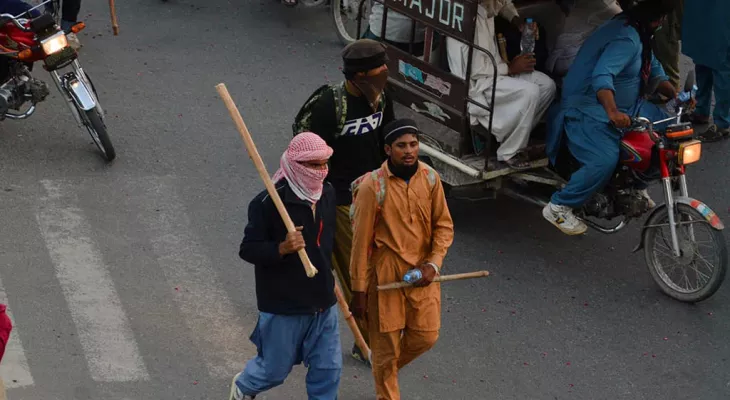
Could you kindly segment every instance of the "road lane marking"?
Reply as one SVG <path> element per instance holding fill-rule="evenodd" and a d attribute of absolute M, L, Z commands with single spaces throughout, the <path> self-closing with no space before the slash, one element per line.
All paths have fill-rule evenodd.
<path fill-rule="evenodd" d="M 47 195 L 41 198 L 37 218 L 38 223 L 77 330 L 79 339 L 83 348 L 92 379 L 102 382 L 119 382 L 148 380 L 149 376 L 140 353 L 128 320 L 102 256 L 91 238 L 92 231 L 82 212 L 74 203 L 74 199 L 65 195 L 62 185 L 58 181 L 42 180 Z"/>
<path fill-rule="evenodd" d="M 252 326 L 245 325 L 233 304 L 221 286 L 211 262 L 195 235 L 185 207 L 170 183 L 163 178 L 151 178 L 141 182 L 139 186 L 145 190 L 139 201 L 140 219 L 150 237 L 150 241 L 159 264 L 170 286 L 179 288 L 173 296 L 185 318 L 185 322 L 195 338 L 206 343 L 206 347 L 201 347 L 200 353 L 207 365 L 209 373 L 213 378 L 230 377 L 241 370 L 245 361 L 256 354 L 256 349 L 248 339 Z"/>
<path fill-rule="evenodd" d="M 6 312 L 13 324 L 13 327 L 10 335 L 0 367 L 0 375 L 7 389 L 32 386 L 34 382 L 22 343 L 20 332 L 10 309 L 9 302 L 7 295 L 1 281 L 0 282 L 0 303 L 8 305 Z"/>

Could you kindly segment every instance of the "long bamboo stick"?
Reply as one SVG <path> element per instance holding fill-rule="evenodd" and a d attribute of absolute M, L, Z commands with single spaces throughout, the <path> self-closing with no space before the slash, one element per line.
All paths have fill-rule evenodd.
<path fill-rule="evenodd" d="M 343 293 L 337 283 L 335 283 L 335 291 L 338 303 L 341 310 L 351 331 L 352 331 L 355 342 L 362 352 L 362 354 L 367 356 L 371 362 L 371 351 L 364 339 L 346 301 L 345 301 Z"/>
<path fill-rule="evenodd" d="M 477 278 L 487 277 L 489 274 L 489 272 L 485 270 L 483 271 L 479 271 L 467 273 L 439 276 L 434 279 L 434 282 L 446 282 L 456 280 L 470 279 Z M 377 288 L 378 291 L 397 289 L 402 288 L 413 287 L 413 284 L 405 282 L 394 282 L 389 284 L 379 285 Z"/>
<path fill-rule="evenodd" d="M 224 102 L 246 146 L 248 153 L 254 164 L 265 186 L 270 197 L 274 203 L 286 227 L 287 231 L 291 233 L 297 230 L 280 198 L 253 141 L 251 136 L 238 110 L 225 85 L 221 83 L 216 85 L 216 89 Z M 318 272 L 309 259 L 305 249 L 299 249 L 298 254 L 308 277 L 312 278 Z"/>
<path fill-rule="evenodd" d="M 118 35 L 119 31 L 119 26 L 117 20 L 115 5 L 115 0 L 109 0 L 110 14 L 113 33 L 115 36 Z"/>

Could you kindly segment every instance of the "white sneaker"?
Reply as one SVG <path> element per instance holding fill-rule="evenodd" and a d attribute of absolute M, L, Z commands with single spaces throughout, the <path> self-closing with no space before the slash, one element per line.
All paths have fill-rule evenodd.
<path fill-rule="evenodd" d="M 639 190 L 639 194 L 643 197 L 648 201 L 648 205 L 650 209 L 652 209 L 656 207 L 656 204 L 650 196 L 647 189 L 642 189 L 644 190 Z"/>
<path fill-rule="evenodd" d="M 587 230 L 587 225 L 578 219 L 574 214 L 571 208 L 566 206 L 556 205 L 552 203 L 548 203 L 543 209 L 543 215 L 546 220 L 551 223 L 567 235 L 579 235 L 585 233 Z"/>
<path fill-rule="evenodd" d="M 232 381 L 230 393 L 229 400 L 252 400 L 256 398 L 248 395 L 244 395 L 238 387 L 236 382 L 239 377 L 241 373 L 235 375 Z"/>

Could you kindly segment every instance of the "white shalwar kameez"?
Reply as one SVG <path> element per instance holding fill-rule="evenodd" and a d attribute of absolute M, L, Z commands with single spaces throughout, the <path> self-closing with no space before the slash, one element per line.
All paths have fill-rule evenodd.
<path fill-rule="evenodd" d="M 517 14 L 511 0 L 486 0 L 479 5 L 474 43 L 489 51 L 496 60 L 498 73 L 492 133 L 500 143 L 497 153 L 498 161 L 505 161 L 510 159 L 527 146 L 531 132 L 540 120 L 555 96 L 556 86 L 551 78 L 538 71 L 517 75 L 512 77 L 508 76 L 508 65 L 501 57 L 497 45 L 495 33 L 494 16 L 499 12 L 506 18 L 511 21 Z M 493 77 L 493 66 L 487 55 L 475 49 L 472 58 L 470 97 L 481 104 L 490 105 Z M 465 79 L 468 59 L 468 46 L 452 38 L 447 38 L 447 51 L 450 70 L 455 75 Z M 479 123 L 487 129 L 489 126 L 489 111 L 473 104 L 469 104 L 470 121 L 472 125 Z"/>
<path fill-rule="evenodd" d="M 567 17 L 563 26 L 560 30 L 554 48 L 550 53 L 546 62 L 546 70 L 554 76 L 564 77 L 583 43 L 598 27 L 622 11 L 615 0 L 576 0 Z"/>

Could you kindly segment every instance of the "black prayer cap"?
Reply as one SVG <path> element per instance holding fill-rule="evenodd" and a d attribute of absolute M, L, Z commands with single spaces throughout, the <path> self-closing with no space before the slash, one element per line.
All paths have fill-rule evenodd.
<path fill-rule="evenodd" d="M 358 72 L 365 72 L 379 67 L 385 64 L 388 60 L 386 53 L 386 48 L 384 44 L 378 41 L 370 39 L 360 39 L 346 46 L 342 51 L 343 67 L 343 71 L 348 78 Z"/>
<path fill-rule="evenodd" d="M 418 129 L 415 121 L 411 119 L 404 118 L 402 119 L 397 119 L 389 123 L 383 128 L 384 136 L 384 141 L 386 145 L 392 145 L 392 143 L 400 137 L 406 134 L 413 134 L 417 135 L 421 132 Z"/>

